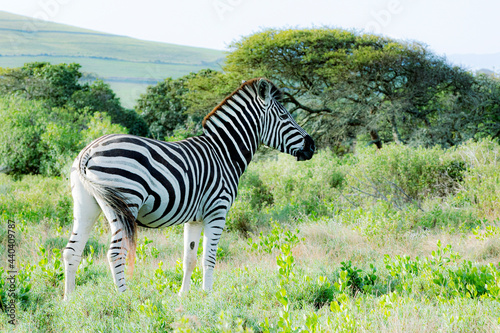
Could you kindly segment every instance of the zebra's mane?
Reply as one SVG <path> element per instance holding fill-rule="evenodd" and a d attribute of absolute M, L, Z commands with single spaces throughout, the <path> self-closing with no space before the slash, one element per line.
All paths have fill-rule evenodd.
<path fill-rule="evenodd" d="M 230 99 L 241 90 L 248 86 L 252 86 L 257 83 L 260 79 L 266 80 L 271 86 L 271 90 L 270 92 L 272 97 L 276 100 L 281 101 L 283 97 L 282 91 L 273 83 L 269 80 L 265 78 L 256 78 L 249 80 L 242 83 L 241 86 L 234 91 L 221 102 L 209 113 L 205 116 L 203 120 L 202 125 L 204 128 L 208 119 L 212 116 L 219 110 L 220 110 L 222 106 L 226 104 L 229 99 Z M 256 86 L 254 90 L 257 90 Z"/>

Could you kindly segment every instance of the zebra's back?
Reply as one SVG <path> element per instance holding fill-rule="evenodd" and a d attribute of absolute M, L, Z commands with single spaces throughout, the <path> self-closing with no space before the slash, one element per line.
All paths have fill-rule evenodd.
<path fill-rule="evenodd" d="M 201 219 L 206 204 L 223 186 L 220 164 L 209 143 L 203 136 L 176 142 L 165 142 L 128 135 L 109 135 L 98 139 L 87 146 L 80 154 L 75 162 L 75 169 L 80 172 L 93 183 L 115 188 L 123 195 L 130 209 L 138 211 L 137 220 L 139 225 L 153 228 L 172 225 Z"/>

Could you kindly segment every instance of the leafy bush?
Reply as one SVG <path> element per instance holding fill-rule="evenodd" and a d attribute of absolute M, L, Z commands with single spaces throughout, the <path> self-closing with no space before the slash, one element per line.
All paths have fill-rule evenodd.
<path fill-rule="evenodd" d="M 73 110 L 59 109 L 47 109 L 41 101 L 26 100 L 18 97 L 9 96 L 0 98 L 0 168 L 15 175 L 40 173 L 45 175 L 56 176 L 67 173 L 70 165 L 81 149 L 88 143 L 101 135 L 113 133 L 125 133 L 128 131 L 119 125 L 112 124 L 109 115 L 97 112 L 89 117 L 77 113 Z"/>
<path fill-rule="evenodd" d="M 463 145 L 457 148 L 457 158 L 461 158 L 468 166 L 467 171 L 464 175 L 463 186 L 459 194 L 462 203 L 468 205 L 473 205 L 480 218 L 486 218 L 491 221 L 500 219 L 500 207 L 498 203 L 500 199 L 500 169 L 498 166 L 500 163 L 500 146 L 497 140 L 483 139 L 476 142 L 470 141 Z"/>
<path fill-rule="evenodd" d="M 82 140 L 81 145 L 84 146 L 99 137 L 108 134 L 127 134 L 128 130 L 122 126 L 117 124 L 113 124 L 110 117 L 105 113 L 97 112 L 92 115 L 88 121 L 86 125 L 86 129 L 82 131 Z"/>
<path fill-rule="evenodd" d="M 186 77 L 176 79 L 168 78 L 154 85 L 148 87 L 146 93 L 141 95 L 137 102 L 136 109 L 137 113 L 140 114 L 147 124 L 150 135 L 154 138 L 158 139 L 162 139 L 171 133 L 177 126 L 185 121 L 187 117 L 185 113 L 186 107 L 182 99 L 183 96 L 187 91 L 185 84 Z"/>
<path fill-rule="evenodd" d="M 73 220 L 72 215 L 72 201 L 67 180 L 43 177 L 39 175 L 31 175 L 25 176 L 20 180 L 16 181 L 10 176 L 0 174 L 0 208 L 1 218 L 6 220 L 8 219 L 20 222 L 32 224 L 40 224 L 42 220 L 49 222 L 49 225 L 56 225 L 61 226 L 68 225 Z"/>
<path fill-rule="evenodd" d="M 372 147 L 359 149 L 357 158 L 358 162 L 348 175 L 350 184 L 361 193 L 366 193 L 377 198 L 383 198 L 392 202 L 397 206 L 414 201 L 419 202 L 430 196 L 444 197 L 457 192 L 458 184 L 466 170 L 463 162 L 454 160 L 452 156 L 439 147 L 427 148 L 413 148 L 409 146 L 390 144 L 380 150 L 376 150 Z"/>
<path fill-rule="evenodd" d="M 334 287 L 328 281 L 325 276 L 320 276 L 316 279 L 312 279 L 312 278 L 308 276 L 298 282 L 296 288 L 290 289 L 290 297 L 292 301 L 299 304 L 304 303 L 313 305 L 315 309 L 320 309 L 334 300 Z"/>
<path fill-rule="evenodd" d="M 377 279 L 376 268 L 370 263 L 371 273 L 364 273 L 363 270 L 353 266 L 351 261 L 346 262 L 341 262 L 341 272 L 346 272 L 346 282 L 348 287 L 350 287 L 352 295 L 355 295 L 360 292 L 364 292 L 371 291 L 371 288 L 375 283 Z"/>
<path fill-rule="evenodd" d="M 287 222 L 291 219 L 298 220 L 307 213 L 318 218 L 331 215 L 334 207 L 338 202 L 339 192 L 338 188 L 322 186 L 332 182 L 332 177 L 336 177 L 336 186 L 341 188 L 343 181 L 342 163 L 340 159 L 328 151 L 320 151 L 312 161 L 297 163 L 292 156 L 281 154 L 275 159 L 276 154 L 271 152 L 270 156 L 258 156 L 243 175 L 240 182 L 238 196 L 230 212 L 228 220 L 230 228 L 234 229 L 236 221 L 248 231 L 252 231 L 258 226 L 270 226 L 268 221 Z"/>
<path fill-rule="evenodd" d="M 476 226 L 480 222 L 475 211 L 468 209 L 460 209 L 445 207 L 435 204 L 419 214 L 417 221 L 415 221 L 415 225 L 426 228 L 430 228 L 448 226 L 456 228 L 471 228 Z"/>
<path fill-rule="evenodd" d="M 173 131 L 173 135 L 165 137 L 165 141 L 170 142 L 174 142 L 186 139 L 190 137 L 201 135 L 203 132 L 200 122 L 196 122 L 189 116 L 186 121 L 176 126 Z"/>
<path fill-rule="evenodd" d="M 38 148 L 40 141 L 45 130 L 48 117 L 48 111 L 41 102 L 35 101 L 30 101 L 17 97 L 9 96 L 0 98 L 0 169 L 18 175 L 22 174 L 39 173 L 41 158 Z"/>
<path fill-rule="evenodd" d="M 300 232 L 298 228 L 294 230 L 296 231 L 286 230 L 278 224 L 279 223 L 274 222 L 272 231 L 265 236 L 261 231 L 257 241 L 256 239 L 255 242 L 252 238 L 248 238 L 247 242 L 250 246 L 253 251 L 263 253 L 272 253 L 272 251 L 281 247 L 281 245 L 286 243 L 293 247 L 300 243 L 303 239 L 298 236 Z"/>
<path fill-rule="evenodd" d="M 492 264 L 484 265 L 475 265 L 469 260 L 460 261 L 460 256 L 452 250 L 451 244 L 444 246 L 438 241 L 436 250 L 432 251 L 432 255 L 428 258 L 418 258 L 412 259 L 408 256 L 397 256 L 393 259 L 386 255 L 385 260 L 386 267 L 391 276 L 395 279 L 392 283 L 395 289 L 401 293 L 410 293 L 423 288 L 428 294 L 442 296 L 450 298 L 457 297 L 474 298 L 481 297 L 489 297 L 495 299 L 499 299 L 500 295 L 500 269 Z"/>
<path fill-rule="evenodd" d="M 84 124 L 81 125 L 69 122 L 59 123 L 48 123 L 44 133 L 43 132 L 40 148 L 42 154 L 42 158 L 40 172 L 45 175 L 58 176 L 62 174 L 69 175 L 69 170 L 72 163 L 81 149 L 82 149 L 93 140 L 103 135 L 110 134 L 127 134 L 127 129 L 117 124 L 111 123 L 111 119 L 106 113 L 95 112 L 93 115 L 84 120 Z"/>
<path fill-rule="evenodd" d="M 257 224 L 256 214 L 251 209 L 250 205 L 246 201 L 237 200 L 232 206 L 227 217 L 226 222 L 226 227 L 228 231 L 236 232 L 240 234 L 245 237 L 256 228 Z"/>
<path fill-rule="evenodd" d="M 43 153 L 40 163 L 40 173 L 47 175 L 60 175 L 65 168 L 69 169 L 70 165 L 77 155 L 81 146 L 81 134 L 73 124 L 62 124 L 50 123 L 46 126 L 45 131 L 41 136 L 40 149 Z"/>
<path fill-rule="evenodd" d="M 268 205 L 268 206 L 272 205 L 274 201 L 273 196 L 269 189 L 262 181 L 257 173 L 254 170 L 244 173 L 244 174 L 240 182 L 241 186 L 250 188 L 249 195 L 249 201 L 250 207 L 254 210 L 260 211 L 264 205 Z"/>
<path fill-rule="evenodd" d="M 75 91 L 68 102 L 67 107 L 79 110 L 86 110 L 91 116 L 96 112 L 100 112 L 108 114 L 113 124 L 117 124 L 128 129 L 130 134 L 144 136 L 148 136 L 148 127 L 144 119 L 132 110 L 127 110 L 122 107 L 119 100 L 108 84 L 99 79 L 89 84 L 82 85 L 80 90 Z"/>

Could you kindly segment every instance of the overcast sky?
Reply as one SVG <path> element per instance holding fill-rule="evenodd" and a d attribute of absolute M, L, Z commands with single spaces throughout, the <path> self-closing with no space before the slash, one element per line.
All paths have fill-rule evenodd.
<path fill-rule="evenodd" d="M 439 54 L 473 53 L 488 54 L 500 52 L 500 1 L 496 0 L 302 0 L 157 0 L 0 0 L 0 10 L 109 33 L 124 35 L 141 39 L 224 50 L 232 41 L 266 28 L 328 26 L 377 33 L 400 39 L 421 41 Z"/>

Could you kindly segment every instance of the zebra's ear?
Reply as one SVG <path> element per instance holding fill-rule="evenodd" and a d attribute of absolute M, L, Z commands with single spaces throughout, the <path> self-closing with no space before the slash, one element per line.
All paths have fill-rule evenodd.
<path fill-rule="evenodd" d="M 258 96 L 265 102 L 269 94 L 270 86 L 267 80 L 263 79 L 259 79 L 257 88 Z"/>

